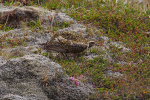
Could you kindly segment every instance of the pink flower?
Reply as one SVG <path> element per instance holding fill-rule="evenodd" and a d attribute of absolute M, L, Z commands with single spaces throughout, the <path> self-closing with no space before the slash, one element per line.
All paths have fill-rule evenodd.
<path fill-rule="evenodd" d="M 93 85 L 94 89 L 96 86 L 97 85 Z"/>
<path fill-rule="evenodd" d="M 78 78 L 80 81 L 81 77 L 80 76 L 76 78 Z"/>
<path fill-rule="evenodd" d="M 75 86 L 78 86 L 79 84 L 79 82 L 77 81 L 75 81 Z"/>
<path fill-rule="evenodd" d="M 71 77 L 71 80 L 74 81 L 74 77 L 75 76 Z"/>

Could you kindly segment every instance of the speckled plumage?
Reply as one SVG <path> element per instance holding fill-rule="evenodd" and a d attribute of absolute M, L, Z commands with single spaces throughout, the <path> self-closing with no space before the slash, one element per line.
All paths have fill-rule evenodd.
<path fill-rule="evenodd" d="M 96 42 L 92 41 L 86 42 L 88 41 L 81 36 L 83 35 L 78 35 L 71 32 L 65 32 L 61 33 L 57 33 L 55 34 L 54 35 L 49 42 L 41 44 L 44 45 L 44 49 L 46 49 L 48 51 L 54 51 L 64 53 L 78 53 L 82 52 L 86 49 L 91 47 L 96 44 L 94 43 Z"/>
<path fill-rule="evenodd" d="M 61 36 L 66 39 L 68 40 L 72 40 L 78 42 L 82 42 L 86 41 L 85 37 L 84 39 L 82 35 L 78 33 L 65 31 L 66 32 L 59 32 L 55 33 L 51 39 L 48 43 L 48 45 L 51 45 L 55 38 L 59 37 L 60 36 Z"/>

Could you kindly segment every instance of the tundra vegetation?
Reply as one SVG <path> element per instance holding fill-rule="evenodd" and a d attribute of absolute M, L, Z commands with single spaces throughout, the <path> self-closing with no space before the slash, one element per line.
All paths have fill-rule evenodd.
<path fill-rule="evenodd" d="M 117 47 L 114 45 L 109 45 L 109 48 L 105 48 L 111 54 L 114 62 L 110 62 L 102 57 L 107 53 L 99 49 L 92 49 L 90 52 L 94 54 L 99 55 L 92 60 L 88 60 L 83 56 L 81 56 L 71 60 L 56 58 L 51 54 L 44 53 L 43 55 L 50 57 L 53 61 L 57 62 L 65 68 L 67 73 L 71 78 L 71 76 L 78 77 L 84 75 L 81 81 L 91 82 L 95 88 L 96 93 L 89 98 L 94 99 L 98 98 L 103 99 L 122 99 L 127 100 L 142 99 L 146 99 L 150 98 L 150 8 L 149 3 L 128 2 L 124 2 L 123 0 L 107 0 L 46 0 L 48 1 L 42 0 L 28 0 L 28 6 L 41 6 L 46 8 L 50 10 L 63 11 L 68 15 L 73 18 L 79 23 L 84 24 L 87 28 L 88 33 L 89 31 L 89 37 L 96 33 L 97 37 L 104 36 L 109 37 L 110 41 L 118 42 L 119 41 L 123 43 L 125 47 L 130 49 L 132 51 L 126 52 L 122 52 L 122 48 Z M 25 39 L 20 39 L 14 40 L 6 39 L 7 36 L 12 34 L 6 34 L 6 36 L 0 38 L 0 42 L 5 41 L 10 42 L 11 47 L 18 45 L 25 45 L 24 42 Z M 56 26 L 49 31 L 55 31 L 59 29 L 59 28 L 63 28 L 68 26 L 72 23 L 61 23 L 61 26 L 58 21 Z M 29 27 L 32 29 L 38 28 L 42 29 L 39 22 L 35 23 L 31 23 Z M 118 72 L 122 75 L 118 77 L 114 77 L 110 75 L 107 75 L 109 70 L 112 70 L 112 72 Z M 14 28 L 8 27 L 4 27 L 1 24 L 0 29 L 7 31 Z M 13 1 L 11 2 L 5 1 L 3 5 L 13 5 Z M 104 41 L 99 41 L 100 46 L 102 46 Z M 0 43 L 0 47 L 3 48 L 8 45 L 1 45 Z M 97 29 L 101 32 L 92 31 Z M 91 80 L 87 80 L 90 76 Z M 123 64 L 118 62 L 125 62 Z"/>

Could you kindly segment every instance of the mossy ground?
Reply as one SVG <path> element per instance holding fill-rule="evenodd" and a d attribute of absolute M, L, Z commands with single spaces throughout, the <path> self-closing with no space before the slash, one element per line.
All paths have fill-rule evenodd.
<path fill-rule="evenodd" d="M 94 50 L 90 52 L 100 55 L 92 60 L 87 61 L 84 56 L 78 57 L 73 60 L 68 60 L 53 58 L 52 59 L 57 62 L 65 68 L 68 75 L 78 77 L 76 76 L 84 75 L 92 78 L 92 83 L 95 87 L 96 92 L 94 96 L 90 96 L 91 99 L 97 98 L 102 99 L 133 99 L 133 100 L 138 98 L 143 99 L 150 99 L 150 33 L 149 35 L 150 29 L 150 9 L 149 5 L 140 5 L 134 2 L 128 3 L 125 4 L 123 1 L 116 2 L 116 0 L 104 0 L 106 1 L 100 0 L 50 0 L 48 1 L 40 0 L 42 6 L 46 7 L 50 10 L 58 9 L 59 10 L 66 9 L 64 12 L 79 22 L 85 25 L 90 25 L 97 28 L 101 30 L 101 34 L 96 33 L 98 37 L 99 36 L 104 35 L 108 37 L 113 41 L 122 41 L 126 47 L 131 49 L 131 52 L 121 52 L 119 48 L 110 44 L 109 51 L 113 56 L 114 61 L 122 61 L 126 62 L 124 65 L 116 63 L 111 63 L 108 61 L 103 59 L 102 55 L 98 51 Z M 21 45 L 24 40 L 6 40 L 5 36 L 1 38 L 0 42 L 5 41 L 10 42 L 11 46 L 17 45 Z M 119 72 L 125 76 L 115 77 L 107 76 L 105 72 L 111 70 L 114 72 Z M 37 5 L 37 0 L 31 1 L 30 5 Z M 10 5 L 10 3 L 6 2 L 5 5 Z M 53 31 L 58 29 L 58 26 L 57 26 Z M 1 48 L 5 46 L 4 44 L 0 46 Z M 66 22 L 64 25 L 63 27 L 66 26 Z"/>

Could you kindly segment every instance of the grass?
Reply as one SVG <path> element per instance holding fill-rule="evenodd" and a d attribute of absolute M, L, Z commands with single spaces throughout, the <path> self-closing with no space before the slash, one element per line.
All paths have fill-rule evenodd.
<path fill-rule="evenodd" d="M 149 99 L 150 97 L 150 65 L 150 37 L 148 33 L 150 30 L 150 19 L 149 21 L 150 7 L 148 6 L 139 5 L 134 2 L 124 4 L 121 0 L 117 3 L 116 0 L 84 0 L 50 0 L 45 3 L 45 0 L 41 6 L 47 7 L 50 10 L 54 10 L 59 9 L 57 10 L 65 9 L 65 13 L 67 14 L 79 22 L 83 24 L 88 27 L 88 25 L 95 27 L 101 31 L 101 33 L 92 33 L 91 29 L 87 29 L 90 35 L 95 34 L 99 36 L 103 35 L 109 37 L 113 41 L 120 41 L 124 43 L 125 47 L 132 49 L 130 52 L 122 52 L 122 49 L 111 44 L 107 50 L 112 56 L 115 63 L 110 62 L 104 59 L 102 54 L 95 50 L 91 50 L 91 53 L 99 55 L 92 60 L 88 61 L 86 59 L 84 56 L 77 58 L 73 60 L 69 60 L 59 59 L 52 56 L 52 54 L 49 56 L 56 62 L 57 62 L 65 68 L 68 75 L 77 77 L 81 75 L 84 75 L 92 78 L 91 83 L 95 86 L 96 93 L 89 98 L 94 99 L 98 98 L 101 99 L 133 99 L 131 100 L 138 99 Z M 22 44 L 22 40 L 15 42 L 15 40 L 7 40 L 4 35 L 0 41 L 0 42 L 5 41 L 9 42 L 11 46 Z M 112 72 L 120 72 L 123 76 L 118 77 L 114 77 L 107 75 L 107 70 L 112 70 Z M 55 26 L 52 31 L 54 31 L 60 28 L 66 27 L 70 25 L 70 23 L 61 23 L 57 22 L 56 28 Z M 31 25 L 33 26 L 40 27 L 40 24 L 36 23 Z M 32 5 L 36 5 L 36 1 L 32 2 L 28 4 Z M 120 61 L 127 62 L 123 64 L 119 64 Z M 5 44 L 0 45 L 1 49 Z M 98 41 L 102 45 L 103 41 Z M 6 5 L 10 5 L 7 1 Z M 48 56 L 48 53 L 43 55 Z"/>

